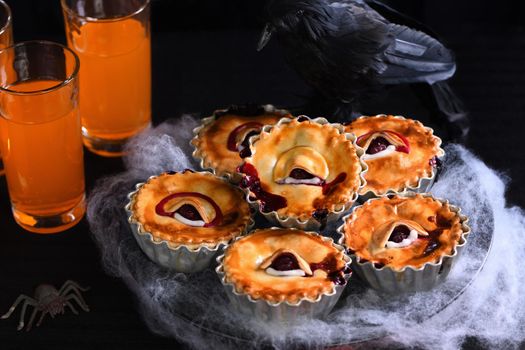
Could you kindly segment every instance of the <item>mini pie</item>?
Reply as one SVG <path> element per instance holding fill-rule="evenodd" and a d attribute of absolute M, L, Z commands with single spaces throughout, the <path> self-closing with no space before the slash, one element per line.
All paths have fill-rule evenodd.
<path fill-rule="evenodd" d="M 212 116 L 203 120 L 203 125 L 195 130 L 195 136 L 191 143 L 196 147 L 193 156 L 200 161 L 203 168 L 213 169 L 217 175 L 222 176 L 224 175 L 231 176 L 235 173 L 237 167 L 243 162 L 239 152 L 244 156 L 249 156 L 248 138 L 260 132 L 264 125 L 275 123 L 284 116 L 289 116 L 288 112 L 283 110 L 279 110 L 270 105 L 264 105 L 262 106 L 231 106 L 229 109 L 216 111 Z"/>
<path fill-rule="evenodd" d="M 250 190 L 250 201 L 258 203 L 259 209 L 263 214 L 274 213 L 282 220 L 293 218 L 301 222 L 305 222 L 313 218 L 321 222 L 330 213 L 343 211 L 357 199 L 357 193 L 364 180 L 360 177 L 363 169 L 359 156 L 360 152 L 353 143 L 354 139 L 353 135 L 344 133 L 342 125 L 329 123 L 323 118 L 312 119 L 303 116 L 294 119 L 284 118 L 272 127 L 265 127 L 259 136 L 254 137 L 250 140 L 252 154 L 238 170 L 243 174 L 242 186 Z"/>
<path fill-rule="evenodd" d="M 417 190 L 418 192 L 427 190 L 421 187 L 421 180 L 435 177 L 435 169 L 440 157 L 444 156 L 444 151 L 440 148 L 441 140 L 433 134 L 432 129 L 426 127 L 418 121 L 390 115 L 379 115 L 372 117 L 361 117 L 345 126 L 345 131 L 353 133 L 357 136 L 357 144 L 364 149 L 365 153 L 362 159 L 368 166 L 368 172 L 364 175 L 367 182 L 365 187 L 361 189 L 360 194 L 371 192 L 376 195 L 381 195 L 391 192 L 401 192 L 409 188 Z"/>
<path fill-rule="evenodd" d="M 150 178 L 136 193 L 131 206 L 132 218 L 142 226 L 142 230 L 151 234 L 156 241 L 164 241 L 173 247 L 183 245 L 194 248 L 200 246 L 213 247 L 220 243 L 225 243 L 246 231 L 251 221 L 250 208 L 243 198 L 245 192 L 208 172 L 194 172 L 187 170 L 179 173 L 165 173 L 157 177 Z"/>
<path fill-rule="evenodd" d="M 401 271 L 408 266 L 418 269 L 429 263 L 440 263 L 443 257 L 454 255 L 456 247 L 464 242 L 464 236 L 469 230 L 465 224 L 466 218 L 459 214 L 458 208 L 452 206 L 447 202 L 435 199 L 428 195 L 415 194 L 409 197 L 395 196 L 379 198 L 367 201 L 364 205 L 355 209 L 353 213 L 346 219 L 342 229 L 343 236 L 341 243 L 347 247 L 357 258 L 357 263 L 371 262 L 377 268 L 387 267 L 393 270 Z"/>
<path fill-rule="evenodd" d="M 258 230 L 233 242 L 225 251 L 221 266 L 217 268 L 224 272 L 224 283 L 233 285 L 237 293 L 249 296 L 252 300 L 263 300 L 273 304 L 284 302 L 291 304 L 297 304 L 303 300 L 314 302 L 318 301 L 324 295 L 333 295 L 335 291 L 335 286 L 344 285 L 349 277 L 348 265 L 351 261 L 343 252 L 342 247 L 334 245 L 332 240 L 314 233 L 293 229 L 272 228 Z"/>

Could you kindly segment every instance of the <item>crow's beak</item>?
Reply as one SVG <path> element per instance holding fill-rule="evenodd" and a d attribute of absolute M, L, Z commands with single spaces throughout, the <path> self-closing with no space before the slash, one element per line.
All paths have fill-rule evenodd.
<path fill-rule="evenodd" d="M 257 46 L 257 51 L 261 51 L 267 44 L 271 38 L 273 33 L 276 29 L 269 23 L 267 23 L 264 28 Z"/>

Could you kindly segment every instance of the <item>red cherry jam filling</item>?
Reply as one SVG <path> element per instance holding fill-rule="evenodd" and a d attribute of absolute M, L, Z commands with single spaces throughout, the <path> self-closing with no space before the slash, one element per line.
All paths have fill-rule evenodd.
<path fill-rule="evenodd" d="M 252 165 L 248 163 L 245 163 L 240 166 L 237 169 L 238 172 L 244 174 L 240 184 L 241 187 L 249 189 L 261 203 L 262 209 L 263 212 L 267 212 L 276 211 L 287 206 L 287 199 L 279 195 L 273 194 L 264 190 L 261 185 L 256 168 Z"/>
<path fill-rule="evenodd" d="M 346 172 L 341 173 L 331 182 L 327 183 L 326 180 L 320 178 L 302 169 L 298 168 L 295 168 L 290 172 L 289 177 L 299 180 L 307 180 L 315 178 L 319 178 L 320 181 L 317 183 L 299 183 L 303 185 L 318 186 L 322 187 L 323 196 L 329 194 L 339 183 L 343 182 L 346 178 Z"/>
<path fill-rule="evenodd" d="M 229 134 L 227 142 L 227 146 L 228 150 L 235 152 L 240 152 L 240 156 L 243 158 L 247 157 L 251 155 L 249 148 L 249 138 L 254 135 L 258 134 L 262 128 L 263 124 L 256 122 L 248 122 L 238 126 Z M 246 132 L 248 130 L 252 130 L 247 133 L 243 140 L 239 140 L 239 135 Z"/>
<path fill-rule="evenodd" d="M 403 225 L 398 225 L 400 226 L 395 227 L 388 240 L 397 243 L 401 243 L 404 239 L 408 238 L 410 234 L 410 230 L 407 226 Z"/>
<path fill-rule="evenodd" d="M 311 179 L 316 177 L 316 176 L 302 169 L 296 168 L 295 168 L 290 172 L 289 177 L 296 179 L 302 180 L 303 179 Z"/>
<path fill-rule="evenodd" d="M 293 254 L 284 252 L 286 253 L 281 254 L 273 260 L 270 266 L 272 268 L 275 270 L 280 271 L 287 271 L 300 269 L 297 259 Z"/>
<path fill-rule="evenodd" d="M 223 220 L 223 215 L 220 207 L 216 204 L 214 200 L 207 196 L 203 194 L 196 192 L 181 192 L 175 193 L 169 195 L 164 198 L 156 205 L 155 210 L 156 214 L 161 216 L 165 216 L 174 218 L 176 212 L 177 213 L 187 219 L 192 221 L 203 220 L 201 216 L 193 205 L 189 204 L 185 204 L 183 205 L 175 211 L 171 212 L 165 210 L 166 204 L 175 198 L 182 197 L 196 197 L 204 200 L 210 203 L 213 207 L 215 211 L 215 218 L 211 222 L 205 223 L 203 227 L 212 227 L 217 226 L 221 224 Z"/>
<path fill-rule="evenodd" d="M 379 132 L 373 131 L 357 137 L 356 143 L 362 147 L 370 137 L 374 137 L 365 151 L 365 153 L 370 155 L 378 153 L 385 150 L 389 146 L 393 144 L 384 137 L 380 136 L 375 137 L 373 136 Z M 384 130 L 379 133 L 387 134 L 394 139 L 396 139 L 402 142 L 399 144 L 395 144 L 397 152 L 410 153 L 410 145 L 408 139 L 403 135 L 393 131 L 389 130 Z"/>
<path fill-rule="evenodd" d="M 385 138 L 381 137 L 378 137 L 371 141 L 371 142 L 369 146 L 366 151 L 366 154 L 375 154 L 385 150 L 389 145 L 392 145 Z"/>
<path fill-rule="evenodd" d="M 203 220 L 201 216 L 194 206 L 189 204 L 185 204 L 182 206 L 177 210 L 175 212 L 179 214 L 183 217 L 187 219 L 192 221 Z"/>
<path fill-rule="evenodd" d="M 327 274 L 328 279 L 332 281 L 335 285 L 345 285 L 346 281 L 344 277 L 345 272 L 350 273 L 351 271 L 345 267 L 341 269 L 337 269 L 337 260 L 334 255 L 330 255 L 322 261 L 318 263 L 310 263 L 310 268 L 312 273 L 318 269 L 324 270 Z"/>

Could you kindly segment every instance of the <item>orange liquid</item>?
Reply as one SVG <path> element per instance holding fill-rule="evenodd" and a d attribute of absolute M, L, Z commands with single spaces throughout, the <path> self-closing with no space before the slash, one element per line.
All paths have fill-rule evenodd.
<path fill-rule="evenodd" d="M 145 27 L 142 23 L 134 19 L 126 19 L 117 21 L 88 22 L 80 27 L 79 32 L 72 29 L 69 46 L 76 52 L 80 59 L 80 111 L 84 133 L 91 137 L 109 140 L 116 140 L 129 138 L 148 126 L 151 120 L 151 93 L 150 38 L 149 28 Z"/>
<path fill-rule="evenodd" d="M 59 89 L 47 93 L 32 95 L 15 95 L 4 93 L 0 94 L 1 115 L 0 122 L 0 143 L 5 165 L 9 192 L 16 220 L 23 225 L 31 226 L 35 223 L 31 216 L 51 216 L 66 212 L 83 202 L 84 194 L 84 175 L 80 120 L 78 116 L 78 108 L 74 98 L 75 86 L 71 83 Z M 58 85 L 60 81 L 41 80 L 18 83 L 9 87 L 11 90 L 27 92 L 49 88 Z M 41 232 L 56 232 L 50 230 Z"/>
<path fill-rule="evenodd" d="M 11 45 L 12 45 L 12 39 L 11 26 L 10 26 L 1 34 L 0 35 L 0 49 L 2 49 Z M 4 175 L 4 166 L 2 161 L 1 152 L 0 153 L 0 175 Z M 0 62 L 1 65 L 4 62 Z"/>

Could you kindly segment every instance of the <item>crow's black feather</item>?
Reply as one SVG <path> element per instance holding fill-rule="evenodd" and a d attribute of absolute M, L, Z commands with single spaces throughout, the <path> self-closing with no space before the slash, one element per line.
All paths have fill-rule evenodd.
<path fill-rule="evenodd" d="M 420 30 L 411 28 L 401 23 L 392 23 L 375 10 L 383 10 L 388 18 L 400 18 L 410 22 L 405 16 L 376 0 L 270 0 L 267 4 L 267 28 L 281 43 L 288 61 L 295 68 L 305 81 L 328 99 L 352 104 L 364 93 L 375 90 L 384 85 L 425 82 L 431 84 L 444 81 L 453 75 L 456 67 L 453 53 L 437 40 Z M 430 93 L 442 95 L 436 97 L 440 111 L 451 121 L 459 116 L 466 117 L 459 100 L 448 105 L 439 105 L 447 98 L 456 98 L 446 83 L 440 83 L 440 88 L 433 88 Z M 267 35 L 260 43 L 261 49 L 271 36 Z M 454 113 L 455 117 L 449 116 L 448 113 Z"/>

